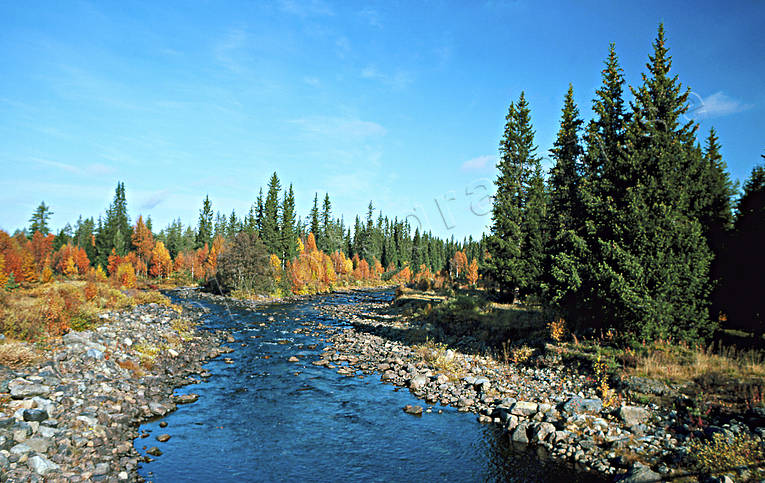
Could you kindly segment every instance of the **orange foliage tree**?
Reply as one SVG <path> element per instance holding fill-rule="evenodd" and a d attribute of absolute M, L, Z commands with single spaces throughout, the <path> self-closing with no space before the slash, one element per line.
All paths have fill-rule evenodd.
<path fill-rule="evenodd" d="M 50 261 L 50 256 L 53 250 L 54 235 L 50 234 L 46 236 L 39 231 L 35 232 L 29 245 L 34 261 L 35 269 L 38 274 L 41 274 Z"/>
<path fill-rule="evenodd" d="M 68 243 L 62 246 L 53 256 L 53 267 L 60 273 L 62 273 L 68 276 L 74 276 L 78 274 L 84 275 L 88 272 L 90 263 L 85 250 L 80 247 L 76 247 Z M 70 260 L 72 260 L 73 265 L 76 267 L 76 270 L 66 270 Z"/>
<path fill-rule="evenodd" d="M 478 264 L 476 258 L 473 258 L 470 263 L 468 267 L 466 276 L 468 281 L 470 285 L 475 286 L 478 280 L 479 275 L 478 274 Z"/>
<path fill-rule="evenodd" d="M 135 265 L 139 273 L 143 273 L 145 276 L 147 266 L 150 262 L 153 256 L 153 252 L 155 244 L 152 233 L 143 221 L 140 215 L 133 230 L 131 238 L 133 245 L 136 249 L 138 257 L 142 263 Z"/>
<path fill-rule="evenodd" d="M 468 266 L 468 261 L 466 256 L 464 252 L 460 251 L 456 251 L 452 260 L 452 266 L 455 272 L 455 279 L 459 279 L 461 275 L 464 276 L 467 270 Z"/>

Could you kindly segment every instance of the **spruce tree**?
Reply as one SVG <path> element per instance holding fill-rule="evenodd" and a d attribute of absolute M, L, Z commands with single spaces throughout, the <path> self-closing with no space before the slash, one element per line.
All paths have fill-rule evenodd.
<path fill-rule="evenodd" d="M 47 206 L 43 200 L 37 208 L 29 220 L 30 224 L 28 232 L 28 237 L 31 239 L 35 232 L 39 231 L 46 237 L 49 233 L 48 220 L 53 213 L 48 205 Z"/>
<path fill-rule="evenodd" d="M 727 170 L 727 166 L 721 155 L 719 142 L 714 128 L 711 128 L 706 141 L 704 152 L 705 170 L 701 185 L 703 190 L 696 198 L 700 220 L 705 237 L 714 257 L 710 267 L 710 275 L 713 285 L 711 314 L 716 317 L 723 311 L 721 296 L 721 286 L 723 282 L 723 268 L 726 256 L 736 256 L 728 250 L 727 243 L 733 224 L 733 200 L 737 191 L 737 185 L 733 183 Z"/>
<path fill-rule="evenodd" d="M 689 340 L 710 335 L 714 327 L 708 316 L 709 268 L 711 255 L 692 204 L 703 162 L 693 146 L 696 125 L 690 121 L 682 123 L 681 117 L 687 110 L 688 91 L 684 91 L 676 76 L 670 76 L 671 60 L 665 43 L 663 26 L 661 24 L 641 87 L 632 90 L 635 99 L 632 116 L 626 132 L 627 149 L 626 162 L 610 180 L 615 185 L 626 181 L 625 191 L 610 202 L 614 208 L 606 222 L 612 227 L 609 238 L 599 240 L 601 249 L 600 269 L 597 276 L 605 296 L 604 319 L 640 338 L 675 337 Z"/>
<path fill-rule="evenodd" d="M 583 123 L 579 116 L 579 111 L 573 99 L 573 87 L 569 85 L 562 110 L 560 127 L 554 146 L 550 151 L 555 163 L 550 172 L 549 182 L 550 202 L 547 223 L 549 234 L 544 279 L 544 287 L 547 299 L 566 317 L 574 310 L 577 299 L 576 294 L 580 287 L 585 261 L 582 252 L 584 241 L 585 212 L 582 192 L 583 186 L 583 150 L 579 137 L 579 132 Z"/>
<path fill-rule="evenodd" d="M 258 233 L 261 233 L 263 228 L 264 208 L 263 191 L 261 187 L 258 196 L 256 200 L 255 211 L 255 228 Z M 261 234 L 261 239 L 263 235 Z"/>
<path fill-rule="evenodd" d="M 213 236 L 213 213 L 211 203 L 207 194 L 200 210 L 195 243 L 196 248 L 201 248 L 206 244 L 210 247 Z"/>
<path fill-rule="evenodd" d="M 762 293 L 762 278 L 765 271 L 765 200 L 765 163 L 755 167 L 743 187 L 743 194 L 738 203 L 733 235 L 729 243 L 730 249 L 726 251 L 729 255 L 725 260 L 723 294 L 729 327 L 754 332 L 757 341 L 761 341 L 762 334 L 765 330 L 765 299 Z"/>
<path fill-rule="evenodd" d="M 544 190 L 541 174 L 540 158 L 535 154 L 536 149 L 528 104 L 522 91 L 517 102 L 510 105 L 506 119 L 505 131 L 500 146 L 499 174 L 496 181 L 497 189 L 493 205 L 491 235 L 488 242 L 488 249 L 491 256 L 489 268 L 492 277 L 497 284 L 501 296 L 512 303 L 517 288 L 525 295 L 535 292 L 539 286 L 543 256 L 541 231 L 544 214 Z"/>
<path fill-rule="evenodd" d="M 293 188 L 290 183 L 289 189 L 285 191 L 282 207 L 282 217 L 280 229 L 281 251 L 283 260 L 290 260 L 297 256 L 297 230 L 295 218 L 295 202 Z"/>
<path fill-rule="evenodd" d="M 339 244 L 336 239 L 337 237 L 331 225 L 332 220 L 331 215 L 331 204 L 329 194 L 325 192 L 325 195 L 322 206 L 321 221 L 321 235 L 319 238 L 319 249 L 327 253 L 331 253 L 335 251 Z M 339 235 L 342 236 L 342 231 Z"/>
<path fill-rule="evenodd" d="M 313 205 L 309 214 L 310 222 L 310 231 L 314 236 L 316 238 L 320 237 L 319 211 L 318 202 L 318 193 L 315 194 Z"/>
<path fill-rule="evenodd" d="M 274 172 L 269 182 L 267 196 L 263 208 L 261 235 L 263 241 L 269 253 L 272 254 L 282 255 L 282 250 L 279 226 L 279 201 L 280 183 L 277 174 Z"/>

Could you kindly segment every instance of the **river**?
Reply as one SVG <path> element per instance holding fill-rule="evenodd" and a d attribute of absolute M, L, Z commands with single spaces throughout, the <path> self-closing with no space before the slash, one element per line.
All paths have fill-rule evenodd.
<path fill-rule="evenodd" d="M 420 417 L 405 414 L 401 408 L 407 404 L 426 405 L 407 391 L 380 382 L 379 375 L 348 377 L 329 369 L 312 365 L 325 345 L 320 334 L 293 333 L 309 321 L 342 328 L 344 323 L 327 317 L 317 309 L 323 305 L 392 299 L 390 290 L 330 294 L 296 302 L 264 306 L 252 312 L 202 300 L 197 303 L 210 310 L 203 318 L 203 330 L 225 329 L 234 335 L 230 365 L 221 356 L 204 366 L 212 375 L 204 382 L 178 389 L 177 394 L 194 392 L 200 396 L 197 403 L 179 406 L 177 411 L 140 427 L 152 436 L 135 440 L 136 450 L 145 455 L 147 447 L 158 446 L 164 454 L 140 466 L 139 475 L 155 482 L 206 481 L 224 482 L 271 481 L 594 481 L 595 475 L 577 473 L 571 466 L 548 459 L 536 451 L 512 445 L 501 429 L 477 423 L 475 415 L 439 405 Z M 163 432 L 172 435 L 169 441 L 159 444 L 154 438 Z M 294 355 L 301 359 L 298 364 L 287 360 Z"/>

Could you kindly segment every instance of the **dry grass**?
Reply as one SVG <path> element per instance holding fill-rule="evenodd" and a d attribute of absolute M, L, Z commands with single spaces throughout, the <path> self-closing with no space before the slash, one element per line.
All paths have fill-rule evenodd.
<path fill-rule="evenodd" d="M 710 374 L 722 374 L 741 381 L 765 379 L 765 350 L 738 350 L 734 347 L 718 347 L 716 351 L 713 346 L 703 347 L 690 347 L 662 342 L 658 342 L 639 354 L 627 350 L 626 355 L 634 359 L 634 367 L 628 370 L 634 375 L 676 382 L 692 380 Z"/>
<path fill-rule="evenodd" d="M 0 345 L 0 365 L 8 366 L 14 368 L 31 364 L 37 362 L 40 358 L 40 354 L 35 350 L 31 344 L 13 340 L 7 340 Z"/>
<path fill-rule="evenodd" d="M 432 341 L 427 341 L 423 344 L 414 346 L 415 352 L 427 363 L 439 372 L 452 378 L 458 379 L 462 372 L 462 368 L 453 354 L 447 354 L 448 349 L 446 345 L 441 343 L 436 343 Z"/>
<path fill-rule="evenodd" d="M 104 310 L 121 310 L 138 304 L 155 303 L 170 305 L 169 299 L 157 292 L 132 290 L 124 292 L 115 288 L 103 280 L 93 277 L 88 280 L 57 280 L 47 283 L 21 287 L 11 291 L 0 290 L 0 332 L 14 339 L 33 341 L 38 341 L 51 336 L 57 336 L 72 330 L 83 330 L 91 328 L 99 323 L 98 314 Z"/>

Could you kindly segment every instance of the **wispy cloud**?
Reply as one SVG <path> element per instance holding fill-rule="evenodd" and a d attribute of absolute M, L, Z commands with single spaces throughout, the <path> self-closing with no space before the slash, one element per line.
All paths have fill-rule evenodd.
<path fill-rule="evenodd" d="M 330 6 L 325 2 L 321 0 L 309 0 L 305 1 L 285 0 L 281 0 L 279 3 L 281 9 L 288 13 L 302 17 L 313 16 L 329 16 L 334 15 L 334 12 Z"/>
<path fill-rule="evenodd" d="M 319 86 L 321 83 L 320 79 L 316 77 L 312 76 L 306 76 L 302 79 L 304 83 L 309 85 L 315 87 Z"/>
<path fill-rule="evenodd" d="M 314 116 L 287 121 L 299 127 L 304 135 L 317 136 L 328 138 L 363 139 L 367 138 L 384 136 L 387 132 L 385 128 L 379 124 L 374 122 L 351 118 L 324 116 Z"/>
<path fill-rule="evenodd" d="M 220 40 L 214 45 L 213 50 L 215 60 L 233 72 L 238 73 L 242 71 L 243 66 L 240 57 L 240 51 L 245 45 L 247 38 L 247 32 L 241 29 L 232 29 Z"/>
<path fill-rule="evenodd" d="M 383 26 L 381 21 L 379 12 L 371 7 L 366 7 L 360 11 L 358 15 L 364 20 L 365 20 L 368 25 L 377 29 L 382 29 Z"/>
<path fill-rule="evenodd" d="M 704 98 L 698 98 L 696 106 L 691 106 L 691 113 L 697 116 L 706 118 L 719 117 L 741 112 L 753 107 L 751 104 L 746 104 L 738 100 L 732 98 L 728 96 L 721 91 L 719 91 Z"/>
<path fill-rule="evenodd" d="M 414 80 L 413 76 L 409 73 L 400 69 L 391 74 L 380 71 L 375 65 L 368 65 L 362 69 L 360 74 L 362 78 L 377 81 L 396 89 L 402 89 L 411 84 Z"/>
<path fill-rule="evenodd" d="M 37 157 L 29 158 L 29 160 L 39 165 L 58 169 L 78 175 L 92 175 L 101 176 L 113 173 L 115 168 L 99 163 L 94 163 L 81 167 L 66 163 Z"/>
<path fill-rule="evenodd" d="M 496 156 L 490 155 L 485 155 L 470 159 L 462 163 L 461 170 L 466 171 L 480 171 L 494 166 L 496 162 Z"/>
<path fill-rule="evenodd" d="M 139 209 L 146 210 L 152 209 L 167 199 L 169 194 L 169 190 L 161 190 L 148 194 L 141 204 Z"/>

